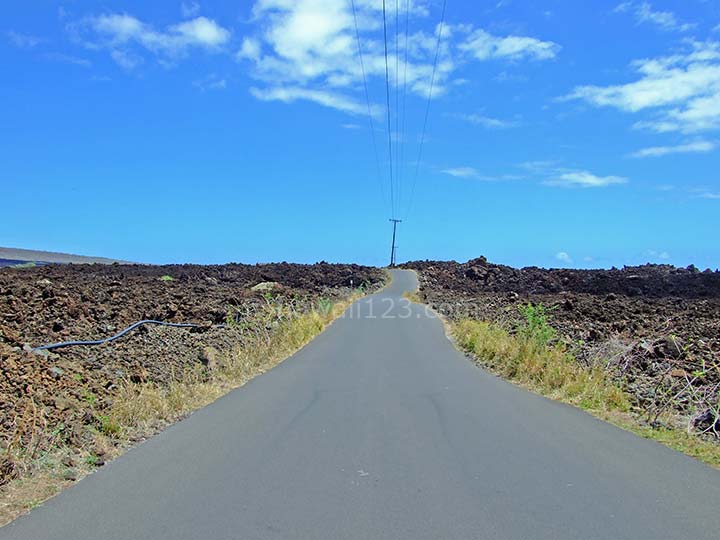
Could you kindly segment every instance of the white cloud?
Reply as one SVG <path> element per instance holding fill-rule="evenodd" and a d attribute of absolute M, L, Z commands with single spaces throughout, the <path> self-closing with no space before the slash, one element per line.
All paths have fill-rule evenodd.
<path fill-rule="evenodd" d="M 659 132 L 673 132 L 694 133 L 720 129 L 720 43 L 713 41 L 702 42 L 686 41 L 689 48 L 685 53 L 651 59 L 638 60 L 633 65 L 641 77 L 633 83 L 608 86 L 583 86 L 575 88 L 571 94 L 562 99 L 578 99 L 599 107 L 614 107 L 626 112 L 637 113 L 643 111 L 653 113 L 650 118 L 636 123 L 634 127 Z"/>
<path fill-rule="evenodd" d="M 255 61 L 259 61 L 261 57 L 261 46 L 260 42 L 256 39 L 248 38 L 244 38 L 240 49 L 236 55 L 237 59 L 246 59 Z"/>
<path fill-rule="evenodd" d="M 230 37 L 230 32 L 220 26 L 212 20 L 204 17 L 199 17 L 176 25 L 170 29 L 170 35 L 176 33 L 178 37 L 176 39 L 178 46 L 199 46 L 209 48 L 213 48 L 218 47 L 226 43 Z"/>
<path fill-rule="evenodd" d="M 705 190 L 699 190 L 696 196 L 700 198 L 714 200 L 720 200 L 720 193 L 716 192 L 713 192 Z"/>
<path fill-rule="evenodd" d="M 338 95 L 344 94 L 346 100 L 362 101 L 362 72 L 358 57 L 354 20 L 350 1 L 332 0 L 256 0 L 252 12 L 256 31 L 247 35 L 236 55 L 237 60 L 251 62 L 252 76 L 272 89 L 289 87 Z M 483 31 L 477 31 L 470 25 L 444 25 L 432 97 L 441 96 L 463 81 L 453 76 L 459 67 L 470 61 L 493 58 L 511 60 L 551 58 L 559 48 L 553 44 L 521 36 L 497 37 Z M 392 45 L 388 52 L 390 84 L 394 87 L 407 85 L 408 93 L 424 98 L 429 94 L 439 27 L 422 29 L 422 19 L 430 14 L 425 3 L 412 0 L 411 5 L 411 27 L 417 29 L 409 35 L 406 66 L 403 49 L 397 54 Z M 384 81 L 386 75 L 381 12 L 382 3 L 377 0 L 356 0 L 358 29 L 361 37 L 365 73 L 369 81 Z M 486 42 L 487 53 L 480 50 L 483 38 Z"/>
<path fill-rule="evenodd" d="M 90 49 L 109 49 L 113 58 L 124 68 L 131 69 L 140 63 L 141 59 L 132 47 L 139 47 L 168 59 L 174 59 L 187 53 L 188 49 L 197 48 L 208 50 L 218 50 L 230 40 L 230 31 L 222 27 L 212 20 L 204 17 L 199 17 L 170 26 L 163 31 L 157 31 L 151 26 L 130 15 L 117 13 L 86 18 L 76 23 L 68 25 L 68 29 Z"/>
<path fill-rule="evenodd" d="M 715 142 L 702 140 L 673 146 L 661 146 L 642 149 L 631 154 L 631 157 L 639 158 L 656 157 L 660 157 L 672 154 L 691 153 L 705 153 L 713 151 L 718 146 Z"/>
<path fill-rule="evenodd" d="M 6 34 L 11 44 L 19 48 L 24 48 L 28 49 L 33 48 L 44 41 L 44 39 L 33 35 L 26 34 L 10 31 Z"/>
<path fill-rule="evenodd" d="M 489 182 L 508 181 L 523 180 L 523 176 L 508 174 L 492 175 L 483 174 L 475 168 L 467 166 L 460 166 L 440 170 L 441 173 L 457 178 L 470 179 Z"/>
<path fill-rule="evenodd" d="M 531 173 L 535 174 L 544 175 L 553 174 L 560 170 L 559 167 L 561 162 L 557 160 L 539 160 L 535 161 L 530 161 L 519 164 L 519 167 Z"/>
<path fill-rule="evenodd" d="M 571 264 L 573 261 L 569 254 L 567 252 L 561 251 L 561 252 L 556 253 L 555 258 L 559 261 L 566 264 Z"/>
<path fill-rule="evenodd" d="M 655 11 L 650 3 L 646 1 L 641 2 L 637 1 L 627 1 L 618 5 L 613 11 L 617 13 L 624 13 L 628 12 L 634 15 L 637 24 L 642 24 L 647 23 L 652 24 L 664 30 L 685 32 L 690 30 L 696 26 L 695 24 L 685 23 L 681 23 L 673 12 L 667 11 Z"/>
<path fill-rule="evenodd" d="M 628 182 L 627 178 L 616 176 L 598 176 L 587 171 L 566 171 L 558 174 L 544 181 L 546 185 L 561 187 L 596 188 L 605 187 L 612 185 L 624 184 Z"/>
<path fill-rule="evenodd" d="M 353 130 L 358 130 L 362 128 L 363 127 L 358 124 L 350 123 L 345 123 L 341 124 L 342 129 Z"/>
<path fill-rule="evenodd" d="M 519 126 L 517 120 L 507 120 L 499 119 L 478 114 L 453 114 L 452 117 L 460 119 L 475 125 L 481 126 L 487 129 L 508 129 Z"/>
<path fill-rule="evenodd" d="M 515 73 L 511 73 L 507 71 L 503 71 L 495 76 L 492 80 L 503 83 L 507 82 L 514 83 L 526 82 L 528 80 L 527 76 L 521 74 Z"/>
<path fill-rule="evenodd" d="M 201 91 L 216 90 L 223 90 L 227 88 L 227 83 L 226 79 L 219 76 L 215 74 L 208 75 L 208 76 L 193 82 L 193 86 L 200 89 Z"/>
<path fill-rule="evenodd" d="M 140 56 L 123 50 L 112 50 L 110 54 L 112 59 L 121 67 L 129 71 L 144 63 L 144 59 Z"/>
<path fill-rule="evenodd" d="M 480 176 L 480 173 L 475 169 L 471 167 L 456 167 L 442 170 L 443 173 L 452 176 L 460 178 L 474 178 Z"/>
<path fill-rule="evenodd" d="M 83 67 L 90 67 L 93 65 L 89 60 L 70 55 L 68 55 L 61 53 L 52 52 L 44 55 L 45 58 L 52 61 L 69 64 L 75 65 Z"/>
<path fill-rule="evenodd" d="M 238 59 L 252 61 L 254 65 L 253 75 L 258 79 L 273 84 L 283 84 L 313 87 L 328 87 L 356 90 L 363 79 L 357 55 L 357 45 L 350 3 L 333 0 L 258 0 L 253 9 L 253 14 L 260 30 L 257 35 L 246 37 L 237 55 Z M 385 63 L 382 44 L 379 40 L 378 2 L 357 0 L 358 24 L 363 34 L 362 40 L 366 75 L 370 77 L 385 77 Z M 428 91 L 432 69 L 426 58 L 434 53 L 436 35 L 417 32 L 409 37 L 408 51 L 407 82 L 409 90 L 425 97 Z M 444 91 L 443 84 L 453 66 L 446 51 L 438 65 L 435 90 L 438 94 Z M 404 84 L 405 65 L 401 69 L 403 81 L 396 81 L 394 65 L 398 62 L 403 65 L 404 58 L 399 59 L 391 49 L 389 60 L 392 85 Z"/>
<path fill-rule="evenodd" d="M 195 17 L 200 11 L 200 4 L 195 1 L 189 2 L 181 2 L 181 13 L 184 18 L 188 18 Z"/>
<path fill-rule="evenodd" d="M 327 91 L 310 89 L 299 87 L 281 87 L 265 88 L 261 89 L 252 87 L 250 91 L 253 96 L 263 101 L 280 101 L 286 103 L 292 103 L 299 100 L 315 102 L 326 107 L 333 108 L 349 114 L 358 115 L 367 114 L 367 108 L 366 104 L 351 99 L 341 94 Z M 375 110 L 373 115 L 377 116 L 380 114 L 380 110 Z"/>
<path fill-rule="evenodd" d="M 540 60 L 548 60 L 556 57 L 561 48 L 558 44 L 548 41 L 542 41 L 535 38 L 520 36 L 496 36 L 480 29 L 471 33 L 466 41 L 459 46 L 460 50 L 470 53 L 479 60 L 502 59 L 519 60 L 523 59 Z"/>
<path fill-rule="evenodd" d="M 588 171 L 574 168 L 570 168 L 563 166 L 561 161 L 555 160 L 541 160 L 521 163 L 517 166 L 528 172 L 528 174 L 549 186 L 571 188 L 599 188 L 617 185 L 625 184 L 629 182 L 627 178 L 619 176 L 599 176 Z"/>
<path fill-rule="evenodd" d="M 656 259 L 664 260 L 668 260 L 671 258 L 670 254 L 666 251 L 662 251 L 650 250 L 647 252 L 647 256 Z"/>

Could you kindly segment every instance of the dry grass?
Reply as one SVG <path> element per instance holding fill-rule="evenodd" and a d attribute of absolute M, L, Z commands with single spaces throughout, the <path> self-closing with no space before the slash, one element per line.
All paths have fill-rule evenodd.
<path fill-rule="evenodd" d="M 585 366 L 580 363 L 560 345 L 544 339 L 552 337 L 552 332 L 539 340 L 537 332 L 531 330 L 532 324 L 524 324 L 515 335 L 503 328 L 487 322 L 466 319 L 450 323 L 451 334 L 460 348 L 471 355 L 481 364 L 497 374 L 539 394 L 577 406 L 607 421 L 647 439 L 651 439 L 720 469 L 720 445 L 700 438 L 681 429 L 650 427 L 638 414 L 631 414 L 631 398 L 612 377 L 605 365 Z M 548 331 L 543 320 L 540 325 L 542 331 Z"/>
<path fill-rule="evenodd" d="M 115 435 L 119 438 L 126 437 L 139 429 L 146 430 L 160 423 L 172 422 L 199 408 L 212 402 L 232 389 L 236 388 L 276 365 L 306 344 L 344 311 L 350 303 L 350 301 L 331 305 L 281 321 L 270 331 L 261 331 L 251 334 L 249 338 L 231 351 L 216 352 L 215 366 L 210 367 L 198 366 L 167 386 L 154 383 L 128 384 L 119 391 L 103 425 L 107 425 L 110 429 L 104 430 L 107 435 Z"/>
<path fill-rule="evenodd" d="M 424 302 L 423 301 L 418 291 L 407 291 L 403 293 L 403 297 L 414 303 L 418 304 L 422 304 Z"/>
<path fill-rule="evenodd" d="M 322 299 L 312 311 L 279 315 L 268 302 L 267 310 L 251 321 L 243 321 L 242 343 L 229 351 L 208 351 L 213 360 L 206 365 L 199 365 L 178 376 L 169 384 L 128 382 L 117 390 L 110 408 L 95 412 L 98 428 L 87 427 L 91 432 L 90 442 L 79 448 L 73 448 L 52 442 L 40 408 L 27 407 L 27 418 L 20 419 L 19 428 L 32 430 L 33 439 L 51 441 L 36 451 L 29 447 L 10 446 L 0 453 L 0 466 L 11 461 L 20 477 L 0 487 L 0 527 L 73 483 L 68 476 L 78 479 L 93 471 L 98 461 L 112 459 L 136 442 L 150 436 L 169 424 L 206 405 L 280 363 L 305 345 L 345 311 L 363 293 L 357 292 L 345 301 L 333 303 Z"/>
<path fill-rule="evenodd" d="M 463 320 L 452 324 L 452 334 L 461 348 L 475 357 L 494 372 L 546 396 L 593 411 L 630 411 L 630 399 L 600 366 L 588 368 L 582 366 L 560 345 L 552 345 L 521 335 L 512 335 L 502 328 L 485 322 L 470 320 Z"/>

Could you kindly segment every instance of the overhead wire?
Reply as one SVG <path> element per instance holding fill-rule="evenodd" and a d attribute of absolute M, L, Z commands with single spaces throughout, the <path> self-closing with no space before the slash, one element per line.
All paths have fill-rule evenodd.
<path fill-rule="evenodd" d="M 354 24 L 357 43 L 358 54 L 359 58 L 367 107 L 374 155 L 376 164 L 376 172 L 380 187 L 381 192 L 381 196 L 384 200 L 385 196 L 384 184 L 382 177 L 379 154 L 377 144 L 372 109 L 370 101 L 366 74 L 365 69 L 361 42 L 356 11 L 355 0 L 351 0 Z M 391 202 L 391 212 L 394 212 L 394 210 Z"/>
<path fill-rule="evenodd" d="M 424 118 L 419 150 L 408 206 L 405 215 L 406 219 L 412 208 L 412 207 L 420 166 L 422 159 L 423 148 L 426 136 L 428 119 L 435 81 L 439 56 L 441 42 L 445 19 L 447 0 L 443 0 L 443 4 L 441 18 L 439 26 L 431 79 L 426 108 Z"/>
<path fill-rule="evenodd" d="M 405 5 L 405 32 L 404 55 L 403 91 L 402 106 L 402 118 L 398 141 L 400 152 L 399 160 L 401 165 L 399 167 L 401 179 L 405 177 L 405 150 L 406 148 L 405 133 L 407 113 L 407 76 L 408 60 L 409 26 L 410 0 L 406 0 Z"/>
<path fill-rule="evenodd" d="M 401 142 L 399 139 L 400 117 L 400 101 L 399 64 L 400 60 L 399 47 L 399 40 L 400 28 L 399 19 L 400 13 L 399 4 L 400 0 L 396 0 L 395 5 L 396 10 L 395 17 L 395 106 L 395 130 L 396 146 L 398 150 L 396 150 L 396 163 L 395 167 L 396 173 L 397 194 L 398 206 L 402 207 L 402 179 L 400 170 L 399 149 L 401 146 Z"/>
<path fill-rule="evenodd" d="M 395 85 L 395 114 L 393 115 L 390 85 L 391 85 L 388 34 L 388 11 L 387 0 L 382 0 L 383 30 L 383 46 L 385 69 L 385 91 L 387 131 L 387 140 L 390 205 L 392 219 L 398 218 L 404 204 L 403 178 L 406 167 L 406 148 L 405 135 L 407 120 L 407 98 L 409 55 L 409 20 L 411 1 L 405 0 L 405 28 L 403 60 L 402 103 L 400 97 L 401 86 L 400 73 L 401 52 L 400 45 L 400 26 L 401 0 L 395 0 L 395 72 L 393 81 Z M 445 23 L 447 0 L 443 0 L 441 17 L 438 27 L 431 75 L 418 150 L 409 196 L 404 216 L 406 219 L 412 209 L 426 140 L 430 108 L 436 84 L 440 52 Z M 380 154 L 378 147 L 372 105 L 371 105 L 363 52 L 359 29 L 355 0 L 351 1 L 357 46 L 362 76 L 377 172 L 381 193 L 385 194 Z M 397 138 L 395 150 L 393 146 L 393 135 Z"/>
<path fill-rule="evenodd" d="M 391 110 L 390 101 L 390 82 L 388 62 L 387 18 L 386 11 L 386 0 L 383 0 L 382 4 L 383 22 L 384 48 L 385 69 L 386 87 L 387 119 L 388 146 L 389 158 L 389 169 L 390 177 L 391 197 L 392 217 L 395 218 L 395 207 L 394 192 L 393 169 L 392 136 Z"/>

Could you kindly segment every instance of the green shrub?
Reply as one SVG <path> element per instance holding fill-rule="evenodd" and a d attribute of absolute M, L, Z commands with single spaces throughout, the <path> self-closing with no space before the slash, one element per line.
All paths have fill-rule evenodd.
<path fill-rule="evenodd" d="M 521 334 L 527 339 L 535 342 L 541 346 L 546 346 L 558 337 L 555 329 L 550 326 L 545 306 L 528 304 L 520 307 L 520 311 L 523 317 L 523 321 L 519 329 Z"/>

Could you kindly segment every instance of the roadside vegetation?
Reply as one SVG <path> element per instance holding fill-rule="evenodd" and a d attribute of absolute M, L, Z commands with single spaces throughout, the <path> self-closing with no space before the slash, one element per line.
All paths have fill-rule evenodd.
<path fill-rule="evenodd" d="M 716 467 L 720 467 L 720 445 L 691 434 L 655 417 L 652 423 L 647 421 L 648 413 L 635 405 L 631 395 L 624 390 L 622 381 L 614 377 L 609 365 L 609 359 L 597 358 L 591 363 L 581 363 L 558 337 L 556 330 L 548 323 L 548 314 L 543 306 L 527 304 L 521 308 L 521 322 L 508 329 L 495 323 L 465 318 L 450 322 L 450 331 L 458 346 L 490 371 L 528 389 L 553 399 L 574 405 L 618 426 L 687 454 Z"/>
<path fill-rule="evenodd" d="M 208 346 L 202 353 L 202 361 L 181 373 L 174 374 L 169 383 L 126 381 L 116 389 L 110 403 L 102 402 L 91 391 L 83 392 L 84 413 L 94 418 L 86 428 L 91 432 L 79 448 L 69 444 L 63 438 L 64 425 L 49 425 L 44 421 L 41 408 L 29 403 L 22 418 L 16 419 L 17 431 L 6 448 L 0 448 L 0 467 L 11 471 L 15 478 L 2 487 L 0 502 L 0 526 L 39 504 L 73 482 L 122 453 L 130 446 L 142 440 L 275 366 L 304 346 L 340 315 L 356 299 L 365 294 L 360 288 L 343 301 L 334 301 L 320 297 L 311 308 L 301 311 L 280 308 L 270 292 L 264 295 L 265 307 L 248 317 L 229 307 L 226 323 L 239 338 L 233 348 L 221 351 Z"/>
<path fill-rule="evenodd" d="M 316 308 L 309 312 L 296 315 L 279 316 L 268 302 L 268 308 L 252 321 L 233 322 L 232 316 L 228 317 L 231 326 L 242 327 L 245 339 L 231 350 L 222 352 L 209 348 L 204 351 L 204 363 L 189 370 L 167 386 L 156 383 L 134 383 L 123 386 L 100 425 L 100 432 L 105 436 L 125 440 L 139 429 L 146 430 L 160 422 L 167 423 L 175 421 L 190 412 L 208 404 L 229 391 L 244 384 L 249 380 L 275 366 L 305 345 L 331 322 L 341 315 L 358 293 L 351 300 L 335 303 L 325 299 L 318 300 Z"/>
<path fill-rule="evenodd" d="M 418 304 L 422 304 L 422 300 L 418 292 L 416 291 L 406 291 L 403 293 L 403 297 L 410 301 L 410 302 Z"/>

